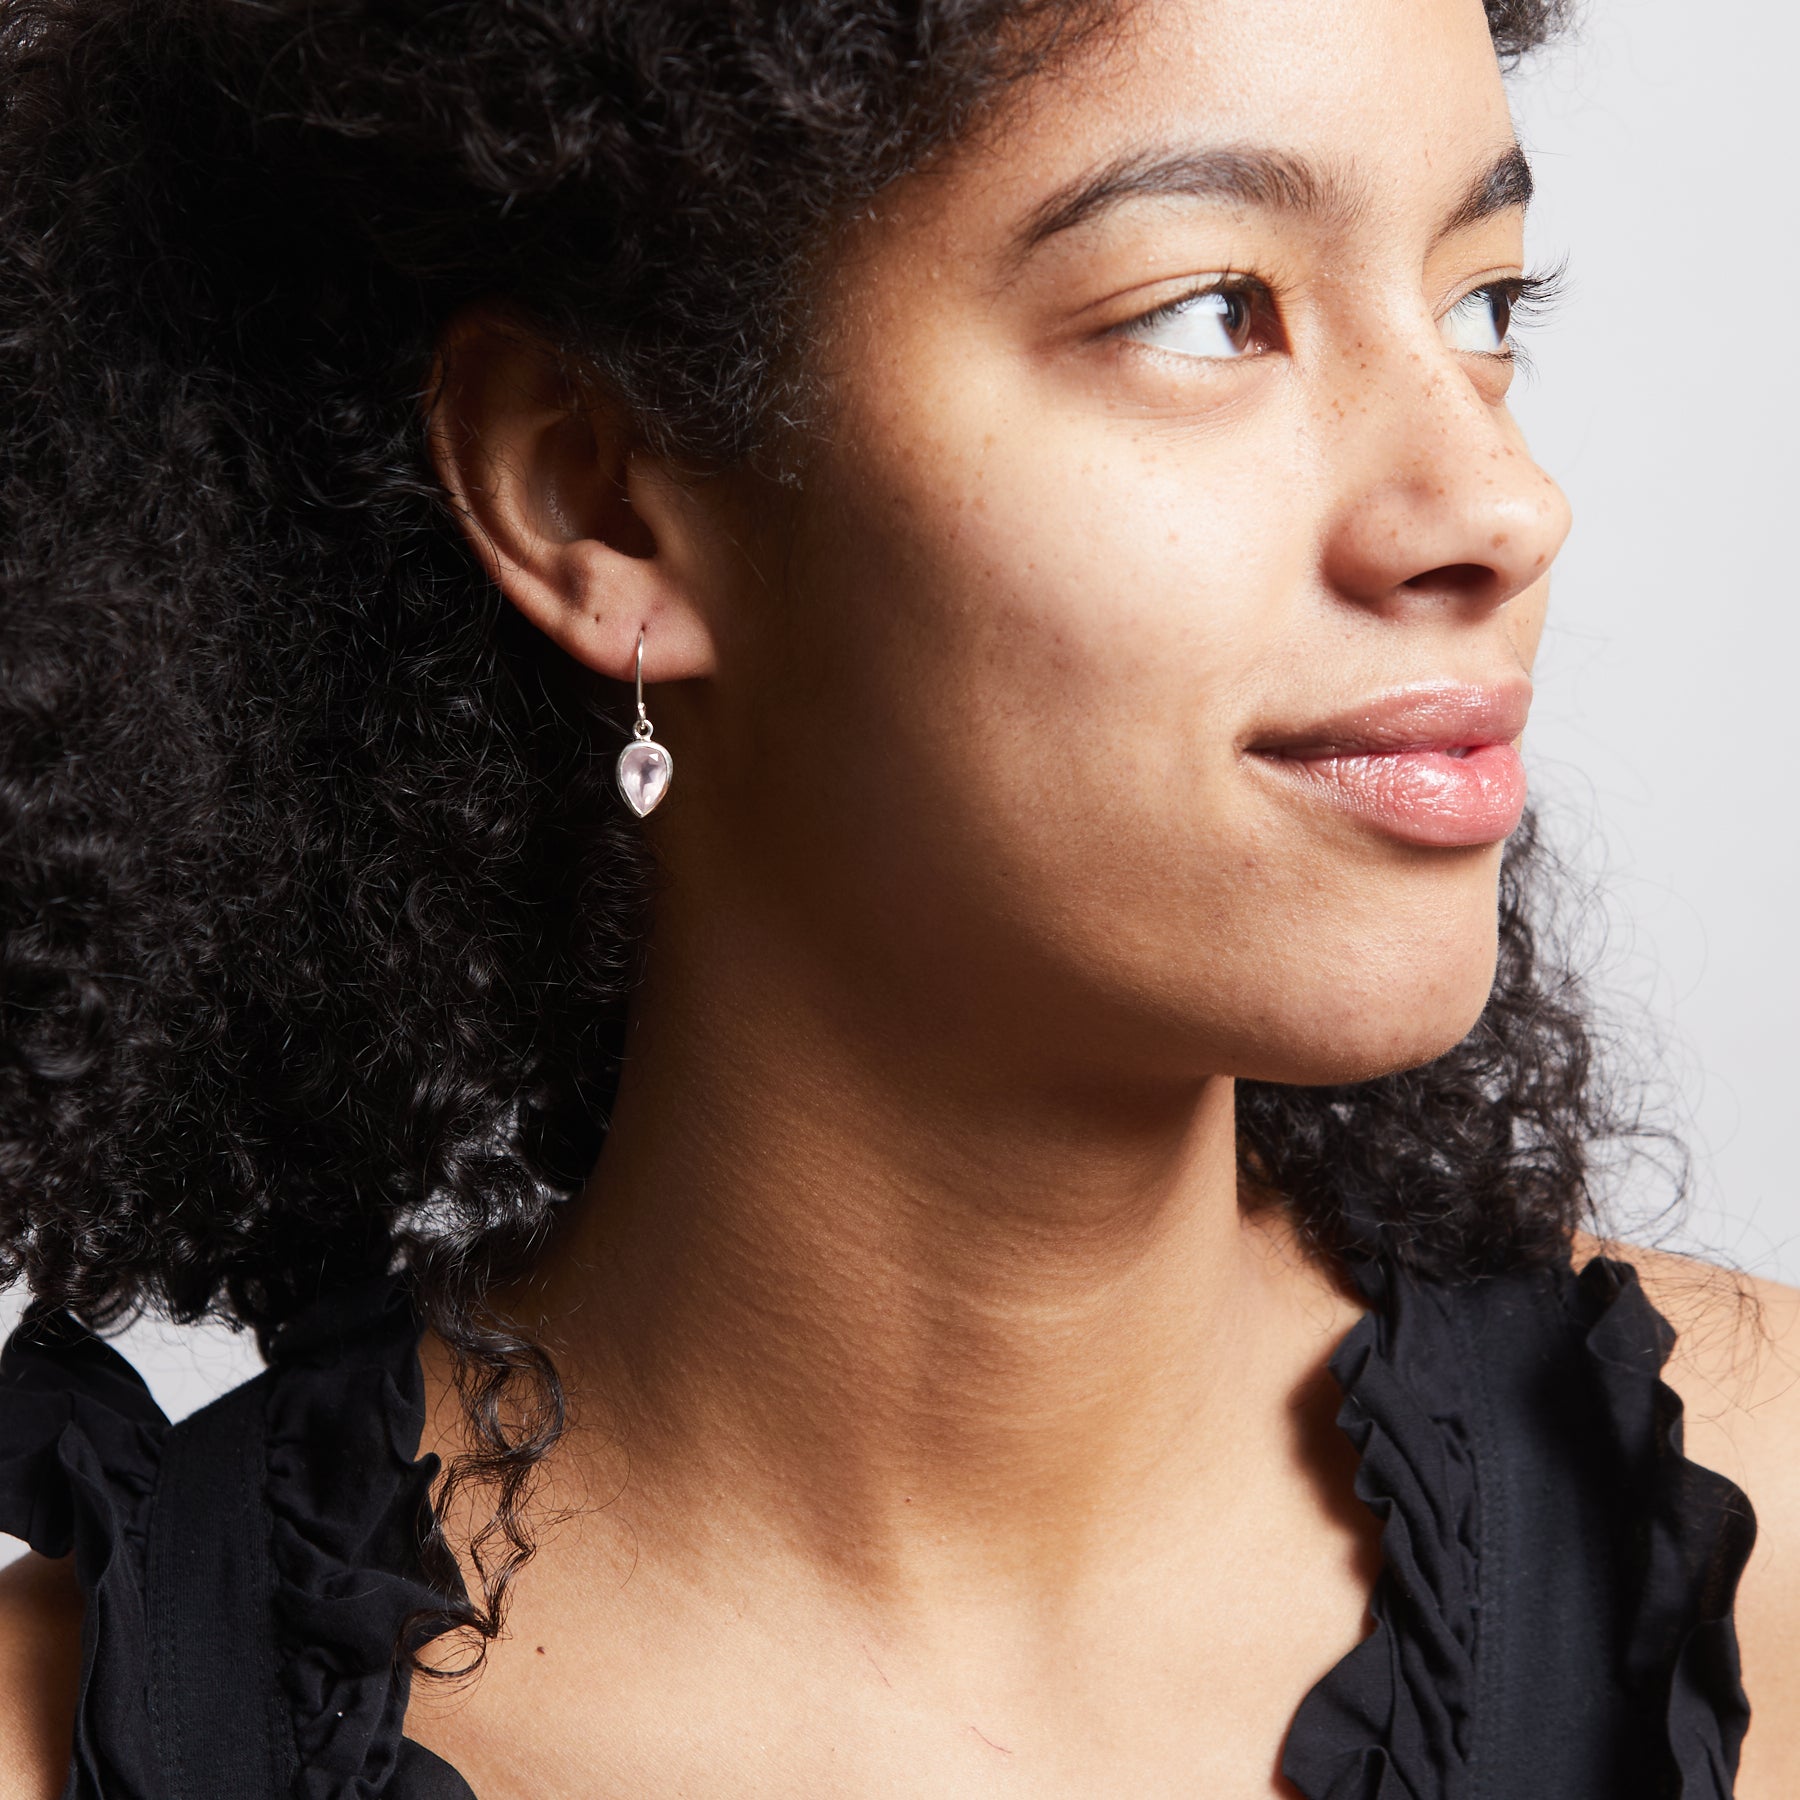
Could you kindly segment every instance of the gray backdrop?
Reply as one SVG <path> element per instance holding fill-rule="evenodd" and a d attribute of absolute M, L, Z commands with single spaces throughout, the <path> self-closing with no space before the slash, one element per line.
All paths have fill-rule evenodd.
<path fill-rule="evenodd" d="M 1516 403 L 1537 454 L 1568 489 L 1577 523 L 1558 569 L 1529 744 L 1534 785 L 1555 834 L 1602 883 L 1612 929 L 1603 971 L 1614 994 L 1647 1010 L 1624 1025 L 1646 1051 L 1662 1039 L 1663 1114 L 1684 1130 L 1694 1153 L 1694 1197 L 1685 1226 L 1638 1229 L 1800 1283 L 1800 1190 L 1789 1156 L 1800 958 L 1790 920 L 1800 858 L 1795 841 L 1800 760 L 1789 741 L 1800 662 L 1796 582 L 1779 537 L 1796 465 L 1790 427 L 1800 387 L 1787 321 L 1799 272 L 1790 189 L 1791 74 L 1800 34 L 1793 9 L 1741 0 L 1590 0 L 1576 35 L 1515 82 L 1519 130 L 1540 178 L 1531 252 L 1544 261 L 1568 256 L 1569 292 L 1561 312 L 1528 339 L 1538 366 Z M 1640 1221 L 1657 1200 L 1653 1182 L 1633 1194 Z"/>
<path fill-rule="evenodd" d="M 1787 739 L 1800 659 L 1799 595 L 1779 540 L 1800 384 L 1788 320 L 1800 273 L 1787 201 L 1789 88 L 1800 37 L 1793 11 L 1743 0 L 1594 0 L 1575 36 L 1515 79 L 1520 129 L 1541 178 L 1533 254 L 1571 259 L 1567 305 L 1529 340 L 1538 366 L 1516 403 L 1540 457 L 1569 489 L 1578 522 L 1559 570 L 1529 746 L 1534 785 L 1554 838 L 1600 891 L 1601 977 L 1626 1046 L 1653 1078 L 1657 1115 L 1683 1131 L 1695 1154 L 1694 1199 L 1684 1220 L 1661 1213 L 1668 1189 L 1654 1161 L 1626 1168 L 1621 1190 L 1637 1236 L 1698 1247 L 1753 1271 L 1800 1282 L 1800 1192 L 1787 1155 L 1795 1056 L 1787 1033 L 1800 1004 L 1800 955 L 1788 919 L 1800 863 L 1789 779 L 1800 765 Z M 138 1326 L 123 1341 L 167 1409 L 183 1414 L 255 1366 L 242 1337 Z M 0 1327 L 17 1306 L 0 1296 Z"/>

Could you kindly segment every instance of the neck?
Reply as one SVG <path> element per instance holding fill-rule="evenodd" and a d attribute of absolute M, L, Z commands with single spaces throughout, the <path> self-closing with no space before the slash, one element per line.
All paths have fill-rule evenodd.
<path fill-rule="evenodd" d="M 756 969 L 758 958 L 729 957 L 690 983 L 666 962 L 644 995 L 605 1154 L 536 1278 L 529 1303 L 577 1404 L 571 1454 L 604 1461 L 625 1450 L 637 1504 L 691 1521 L 713 1496 L 812 1563 L 875 1592 L 946 1583 L 1066 1584 L 1170 1512 L 1241 1492 L 1245 1460 L 1290 1457 L 1295 1385 L 1310 1385 L 1356 1307 L 1305 1259 L 1274 1216 L 1246 1215 L 1239 1203 L 1231 1080 L 1221 1077 L 1121 1090 L 996 1055 L 991 1042 L 965 1057 L 947 1032 L 914 1046 L 796 998 L 798 982 L 758 994 L 724 968 Z"/>

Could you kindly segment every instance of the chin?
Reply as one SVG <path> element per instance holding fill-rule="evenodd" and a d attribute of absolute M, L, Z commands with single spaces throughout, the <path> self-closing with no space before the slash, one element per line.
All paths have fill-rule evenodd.
<path fill-rule="evenodd" d="M 1491 931 L 1483 942 L 1450 959 L 1424 963 L 1408 958 L 1385 971 L 1367 966 L 1361 978 L 1333 983 L 1325 970 L 1283 997 L 1277 1030 L 1265 1032 L 1260 1043 L 1248 1046 L 1238 1072 L 1246 1078 L 1296 1085 L 1346 1085 L 1422 1066 L 1456 1048 L 1476 1025 L 1491 993 L 1495 972 L 1495 944 Z"/>

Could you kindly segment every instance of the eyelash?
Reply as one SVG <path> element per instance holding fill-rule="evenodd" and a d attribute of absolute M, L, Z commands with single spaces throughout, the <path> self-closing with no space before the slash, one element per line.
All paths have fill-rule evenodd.
<path fill-rule="evenodd" d="M 1547 268 L 1495 283 L 1484 284 L 1486 291 L 1500 290 L 1508 297 L 1509 311 L 1506 358 L 1522 371 L 1529 373 L 1534 366 L 1527 348 L 1515 340 L 1518 331 L 1539 326 L 1556 311 L 1566 295 L 1566 262 L 1560 262 Z"/>
<path fill-rule="evenodd" d="M 1526 370 L 1532 367 L 1528 353 L 1512 339 L 1515 332 L 1541 324 L 1563 300 L 1566 289 L 1566 264 L 1559 263 L 1548 268 L 1485 284 L 1474 292 L 1500 292 L 1506 296 L 1509 311 L 1506 357 Z M 1228 270 L 1117 326 L 1119 333 L 1147 330 L 1172 318 L 1197 299 L 1218 294 L 1239 295 L 1273 309 L 1274 295 L 1266 283 L 1248 275 Z"/>
<path fill-rule="evenodd" d="M 1115 329 L 1121 334 L 1150 329 L 1174 317 L 1196 300 L 1213 295 L 1238 295 L 1272 310 L 1274 297 L 1268 285 L 1254 277 L 1228 270 L 1178 294 L 1154 309 L 1125 321 Z"/>

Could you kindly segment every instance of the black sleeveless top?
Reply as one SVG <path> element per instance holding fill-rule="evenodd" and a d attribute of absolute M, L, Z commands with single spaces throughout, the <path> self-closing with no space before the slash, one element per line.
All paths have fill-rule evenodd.
<path fill-rule="evenodd" d="M 1726 1800 L 1748 1718 L 1730 1609 L 1755 1526 L 1743 1493 L 1682 1455 L 1680 1402 L 1659 1376 L 1674 1339 L 1627 1264 L 1599 1259 L 1451 1288 L 1424 1284 L 1372 1262 L 1354 1271 L 1370 1305 L 1330 1363 L 1344 1396 L 1337 1420 L 1361 1456 L 1355 1492 L 1383 1520 L 1372 1632 L 1299 1701 L 1281 1767 L 1305 1800 Z M 29 1318 L 0 1357 L 0 1527 L 50 1557 L 72 1553 L 86 1602 L 77 1725 L 65 1800 L 470 1800 L 470 1787 L 441 1759 L 403 1736 L 409 1676 L 393 1650 L 410 1616 L 437 1603 L 422 1575 L 419 1546 L 436 1459 L 416 1457 L 424 1417 L 417 1323 L 403 1287 L 390 1281 L 332 1298 L 284 1330 L 267 1372 L 173 1428 L 123 1359 L 64 1314 Z"/>

